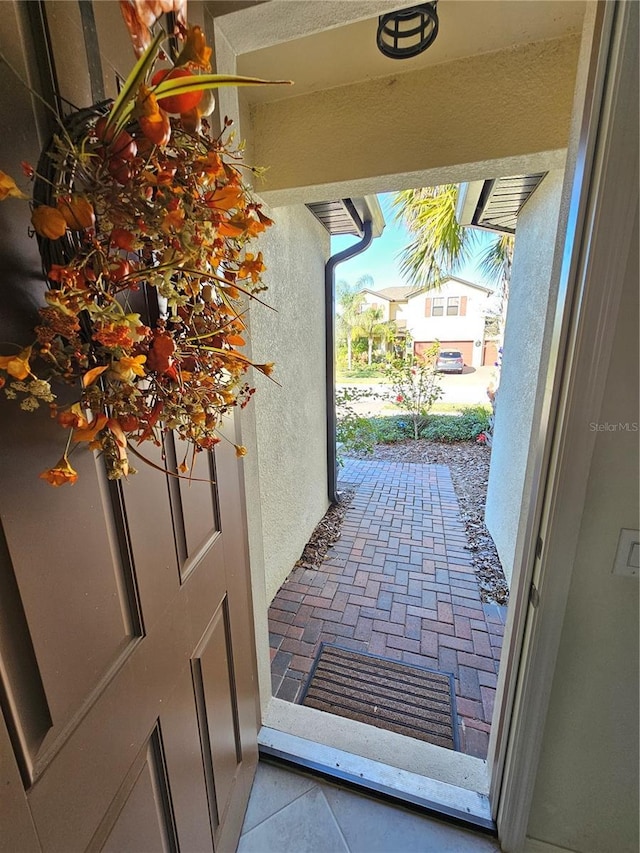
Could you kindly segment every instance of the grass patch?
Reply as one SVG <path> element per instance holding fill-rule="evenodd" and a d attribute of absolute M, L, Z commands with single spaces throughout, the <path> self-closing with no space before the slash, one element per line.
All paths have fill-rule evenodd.
<path fill-rule="evenodd" d="M 379 365 L 373 365 L 371 366 L 365 366 L 354 369 L 350 371 L 337 370 L 336 375 L 336 381 L 341 382 L 354 383 L 359 381 L 363 382 L 378 381 L 388 383 L 389 381 Z"/>

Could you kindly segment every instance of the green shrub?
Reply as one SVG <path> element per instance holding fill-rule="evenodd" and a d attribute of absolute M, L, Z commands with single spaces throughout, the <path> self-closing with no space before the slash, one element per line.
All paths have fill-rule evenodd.
<path fill-rule="evenodd" d="M 350 451 L 371 452 L 375 443 L 392 444 L 414 437 L 414 426 L 412 418 L 408 415 L 366 417 L 355 414 L 350 404 L 361 397 L 353 394 L 357 389 L 347 389 L 346 398 L 339 409 L 341 413 L 338 419 L 338 440 L 343 445 L 342 449 L 347 455 Z M 491 413 L 483 406 L 464 407 L 461 414 L 432 414 L 426 416 L 420 428 L 419 437 L 437 442 L 450 443 L 474 440 L 487 429 Z M 366 392 L 362 396 L 373 396 Z"/>
<path fill-rule="evenodd" d="M 420 430 L 420 438 L 447 443 L 476 440 L 477 436 L 488 428 L 490 414 L 482 405 L 472 407 L 465 407 L 460 415 L 431 415 L 426 418 L 426 422 Z"/>
<path fill-rule="evenodd" d="M 376 442 L 375 431 L 370 418 L 357 413 L 352 405 L 366 399 L 371 399 L 377 396 L 375 392 L 355 387 L 344 387 L 336 390 L 336 438 L 338 445 L 338 463 L 343 464 L 342 455 L 357 452 L 371 453 Z"/>
<path fill-rule="evenodd" d="M 384 417 L 370 418 L 374 432 L 376 442 L 380 443 L 389 444 L 404 440 L 413 436 L 413 424 L 410 418 L 406 416 L 395 416 L 391 417 Z"/>

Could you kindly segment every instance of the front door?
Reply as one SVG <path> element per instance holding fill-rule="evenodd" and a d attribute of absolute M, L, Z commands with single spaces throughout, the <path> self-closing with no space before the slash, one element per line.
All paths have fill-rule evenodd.
<path fill-rule="evenodd" d="M 60 457 L 64 433 L 45 411 L 24 412 L 12 401 L 0 399 L 0 832 L 0 849 L 10 851 L 198 851 L 235 849 L 257 759 L 257 693 L 246 540 L 238 464 L 231 444 L 222 443 L 211 456 L 201 455 L 191 485 L 142 464 L 127 482 L 108 482 L 101 460 L 84 449 L 72 455 L 79 482 L 55 490 L 37 477 Z M 0 49 L 16 71 L 37 87 L 46 40 L 37 41 L 48 29 L 60 92 L 72 91 L 78 64 L 86 59 L 80 3 L 2 3 Z M 12 199 L 0 206 L 0 342 L 29 343 L 44 289 L 35 241 L 27 236 L 29 211 L 27 203 Z M 19 178 L 21 159 L 37 160 L 40 107 L 5 64 L 0 61 L 0 169 Z M 113 39 L 106 13 L 119 15 L 117 3 L 99 4 L 101 21 L 90 37 Z M 48 27 L 37 29 L 39 14 L 49 15 Z M 181 449 L 165 448 L 169 464 Z M 125 42 L 127 69 L 133 56 Z M 86 85 L 87 74 L 75 86 Z"/>

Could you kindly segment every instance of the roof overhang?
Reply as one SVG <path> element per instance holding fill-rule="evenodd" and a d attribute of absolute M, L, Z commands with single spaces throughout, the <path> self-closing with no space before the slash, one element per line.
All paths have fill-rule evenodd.
<path fill-rule="evenodd" d="M 372 224 L 372 234 L 374 238 L 382 235 L 386 222 L 376 195 L 368 195 L 360 197 L 347 198 L 330 201 L 307 204 L 308 208 L 332 236 L 339 235 L 351 235 L 362 237 L 364 232 L 363 223 L 370 220 Z"/>
<path fill-rule="evenodd" d="M 459 223 L 464 226 L 471 226 L 500 233 L 515 234 L 518 214 L 547 173 L 542 172 L 537 174 L 506 177 L 460 184 L 456 213 Z"/>

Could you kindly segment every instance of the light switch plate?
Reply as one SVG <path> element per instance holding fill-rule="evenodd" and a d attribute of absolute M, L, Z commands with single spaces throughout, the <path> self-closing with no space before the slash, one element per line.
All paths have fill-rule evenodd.
<path fill-rule="evenodd" d="M 619 576 L 638 577 L 640 573 L 639 557 L 640 551 L 640 531 L 631 529 L 621 529 L 612 574 Z"/>

